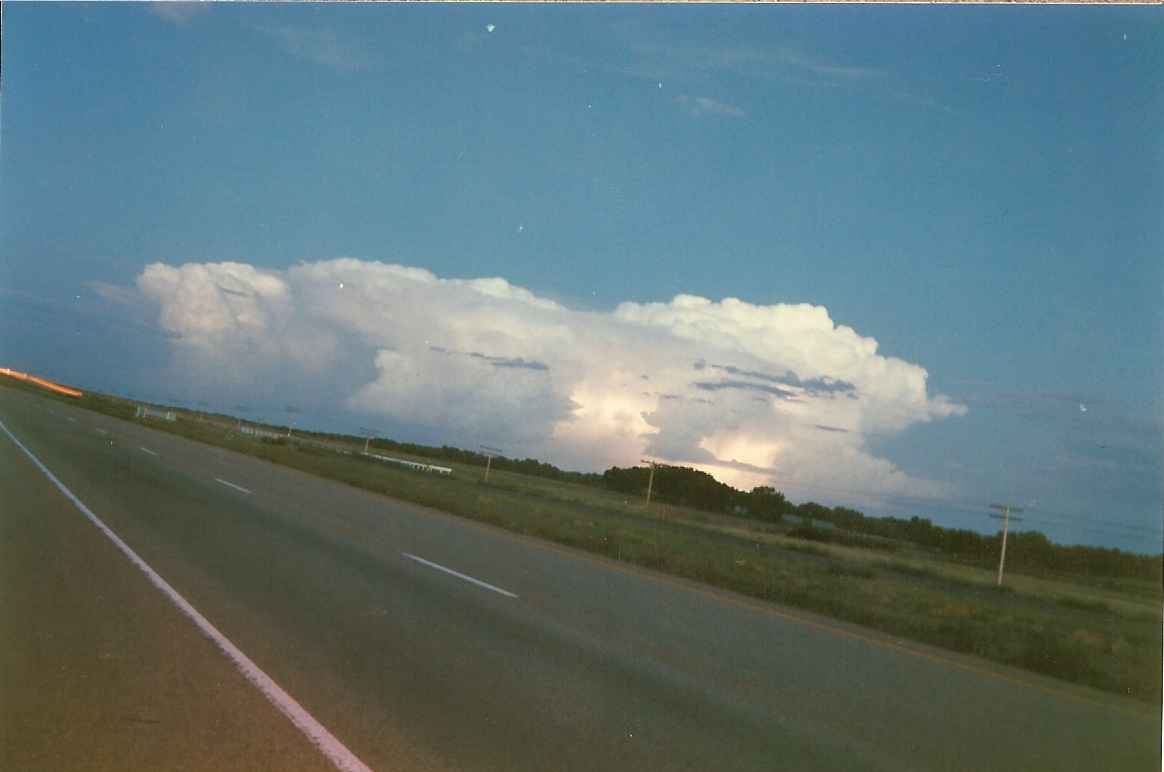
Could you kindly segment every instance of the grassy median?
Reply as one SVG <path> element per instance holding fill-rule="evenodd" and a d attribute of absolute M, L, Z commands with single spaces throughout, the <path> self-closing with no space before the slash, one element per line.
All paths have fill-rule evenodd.
<path fill-rule="evenodd" d="M 1083 577 L 1023 576 L 1020 555 L 1009 556 L 1014 567 L 1005 587 L 996 589 L 991 571 L 958 564 L 904 544 L 877 549 L 816 543 L 790 535 L 788 529 L 722 515 L 669 506 L 644 507 L 643 502 L 597 488 L 495 470 L 484 483 L 481 467 L 438 461 L 455 469 L 451 477 L 414 472 L 360 456 L 361 441 L 303 433 L 289 439 L 258 439 L 237 433 L 233 418 L 180 411 L 178 422 L 147 421 L 155 428 L 503 528 L 766 600 L 813 611 L 890 633 L 1159 705 L 1161 698 L 1161 587 L 1149 582 L 1108 585 Z M 132 421 L 135 403 L 92 393 L 80 399 L 41 395 Z M 5 387 L 36 391 L 19 383 Z"/>

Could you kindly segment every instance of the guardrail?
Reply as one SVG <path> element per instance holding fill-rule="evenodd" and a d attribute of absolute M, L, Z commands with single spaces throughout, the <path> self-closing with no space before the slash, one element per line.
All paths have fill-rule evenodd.
<path fill-rule="evenodd" d="M 452 468 L 416 462 L 384 456 L 378 454 L 366 453 L 365 456 L 379 460 L 384 462 L 397 464 L 414 470 L 445 475 L 450 475 L 454 472 Z"/>
<path fill-rule="evenodd" d="M 283 433 L 280 433 L 243 425 L 239 430 L 242 434 L 259 438 L 274 439 L 286 439 L 287 435 Z"/>
<path fill-rule="evenodd" d="M 262 439 L 285 440 L 296 445 L 311 446 L 345 455 L 358 455 L 379 461 L 394 464 L 417 471 L 445 476 L 451 476 L 454 470 L 449 467 L 412 461 L 371 453 L 348 450 L 335 443 L 295 436 L 289 432 L 277 432 L 241 424 L 229 428 L 247 436 Z"/>
<path fill-rule="evenodd" d="M 137 405 L 135 413 L 135 418 L 153 418 L 170 422 L 176 421 L 177 417 L 175 411 L 171 410 L 163 410 L 143 405 Z"/>

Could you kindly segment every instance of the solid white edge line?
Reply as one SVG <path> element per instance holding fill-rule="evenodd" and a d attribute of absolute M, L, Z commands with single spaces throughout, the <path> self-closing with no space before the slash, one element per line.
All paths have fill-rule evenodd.
<path fill-rule="evenodd" d="M 126 544 L 54 475 L 0 420 L 0 428 L 93 525 L 106 535 L 129 560 L 146 575 L 149 581 L 198 627 L 201 632 L 217 645 L 251 684 L 256 688 L 308 738 L 311 743 L 338 769 L 348 772 L 371 772 L 370 768 L 356 756 L 228 639 Z"/>
<path fill-rule="evenodd" d="M 248 489 L 220 478 L 213 478 L 218 482 L 224 485 L 232 488 L 242 492 L 249 495 L 253 493 L 252 491 Z"/>
<path fill-rule="evenodd" d="M 514 598 L 520 597 L 513 593 L 467 575 L 412 554 L 405 552 L 400 553 L 410 559 L 432 568 L 446 573 L 471 583 L 509 597 Z"/>
<path fill-rule="evenodd" d="M 139 446 L 139 449 L 153 456 L 158 456 L 158 453 L 143 446 Z"/>

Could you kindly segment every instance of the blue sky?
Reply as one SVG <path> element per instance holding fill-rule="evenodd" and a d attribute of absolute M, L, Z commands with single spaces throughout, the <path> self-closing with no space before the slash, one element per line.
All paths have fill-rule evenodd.
<path fill-rule="evenodd" d="M 291 276 L 288 269 L 348 256 L 364 262 L 343 273 L 370 292 L 373 261 L 412 266 L 443 278 L 499 277 L 569 311 L 592 358 L 559 362 L 521 339 L 544 341 L 557 323 L 503 308 L 472 322 L 494 332 L 466 338 L 460 285 L 424 297 L 389 284 L 396 316 L 366 317 L 402 330 L 443 312 L 442 337 L 408 364 L 430 381 L 457 357 L 432 348 L 544 363 L 556 386 L 532 388 L 527 404 L 560 421 L 586 422 L 624 386 L 612 373 L 600 390 L 591 374 L 611 360 L 598 343 L 674 351 L 777 375 L 787 370 L 845 380 L 837 334 L 816 355 L 743 341 L 762 308 L 801 303 L 825 308 L 831 322 L 877 341 L 877 353 L 926 370 L 926 396 L 896 422 L 881 359 L 852 365 L 857 394 L 883 394 L 855 414 L 838 447 L 776 463 L 777 446 L 812 444 L 782 419 L 744 412 L 729 437 L 699 410 L 662 410 L 662 390 L 606 428 L 633 436 L 640 411 L 658 436 L 639 449 L 677 463 L 714 463 L 746 462 L 795 495 L 884 513 L 923 514 L 959 527 L 990 528 L 984 505 L 1001 498 L 1031 505 L 1030 522 L 1054 538 L 1154 551 L 1160 549 L 1164 128 L 1162 20 L 1153 8 L 473 7 L 19 4 L 7 7 L 2 122 L 2 363 L 102 389 L 159 396 L 194 388 L 180 373 L 226 351 L 222 329 L 204 340 L 188 306 L 201 273 L 143 283 L 145 266 L 235 262 L 280 275 L 292 289 L 279 349 L 251 337 L 281 373 L 290 329 L 316 333 L 328 318 L 327 351 L 343 350 L 345 378 L 304 375 L 293 388 L 305 422 L 375 424 L 406 438 L 469 444 L 503 432 L 392 389 L 378 352 L 405 350 L 368 332 L 369 324 L 308 303 L 324 268 Z M 562 463 L 600 468 L 599 434 L 566 447 L 549 418 L 542 431 L 507 439 Z M 180 396 L 224 407 L 282 402 L 257 371 Z M 671 300 L 681 294 L 746 301 L 748 318 L 715 304 L 717 338 L 693 337 Z M 486 387 L 444 395 L 484 414 L 506 416 L 507 383 L 495 399 Z M 851 485 L 819 459 L 852 451 L 869 476 Z M 490 369 L 452 371 L 477 385 L 501 360 Z M 911 480 L 880 483 L 884 462 Z M 962 409 L 934 414 L 937 394 Z M 370 294 L 367 314 L 385 313 Z"/>

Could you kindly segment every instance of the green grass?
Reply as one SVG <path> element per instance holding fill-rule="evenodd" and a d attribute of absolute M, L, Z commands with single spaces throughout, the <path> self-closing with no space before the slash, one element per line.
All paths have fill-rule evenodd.
<path fill-rule="evenodd" d="M 1101 600 L 1084 599 L 1072 596 L 1061 596 L 1054 599 L 1057 603 L 1068 608 L 1103 613 L 1112 613 L 1112 609 L 1108 604 Z"/>
<path fill-rule="evenodd" d="M 495 470 L 485 484 L 482 468 L 386 451 L 389 455 L 453 467 L 453 477 L 426 474 L 292 440 L 256 440 L 236 433 L 229 417 L 206 417 L 200 422 L 185 412 L 177 423 L 148 421 L 155 428 L 503 528 L 776 603 L 798 607 L 908 638 L 1157 704 L 1161 700 L 1160 589 L 1122 581 L 1099 586 L 1094 580 L 1054 579 L 1009 574 L 1002 592 L 996 586 L 993 572 L 941 560 L 903 545 L 868 547 L 796 539 L 785 529 L 716 513 L 643 503 L 606 490 Z M 79 400 L 56 398 L 132 421 L 133 404 L 116 398 L 88 395 Z M 337 446 L 359 452 L 363 443 L 352 439 Z"/>

